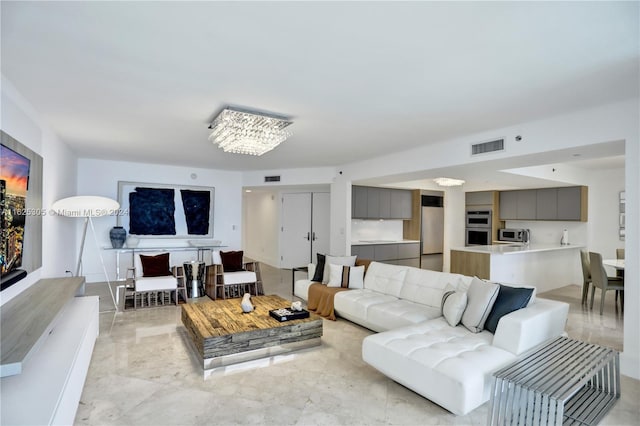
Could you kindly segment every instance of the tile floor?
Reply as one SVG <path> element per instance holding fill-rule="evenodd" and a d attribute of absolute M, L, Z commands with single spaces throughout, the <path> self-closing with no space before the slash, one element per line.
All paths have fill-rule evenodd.
<path fill-rule="evenodd" d="M 374 425 L 381 424 L 408 425 L 486 425 L 488 403 L 466 416 L 456 416 L 380 374 L 361 360 L 361 342 L 371 331 L 344 320 L 324 322 L 323 346 L 255 362 L 250 365 L 205 377 L 191 349 L 180 320 L 180 307 L 168 306 L 121 312 L 105 312 L 100 314 L 100 330 L 75 421 L 78 425 L 169 425 L 228 424 L 329 425 L 350 424 Z M 571 304 L 567 331 L 571 337 L 622 349 L 622 315 L 613 307 L 613 296 L 609 295 L 603 316 L 581 307 L 579 286 L 569 286 L 547 293 L 544 297 L 565 301 Z M 640 417 L 640 382 L 623 376 L 621 398 L 601 424 L 626 425 L 638 424 Z M 263 266 L 265 292 L 291 298 L 291 271 Z M 102 310 L 113 309 L 106 284 L 87 284 L 87 294 L 100 294 Z"/>

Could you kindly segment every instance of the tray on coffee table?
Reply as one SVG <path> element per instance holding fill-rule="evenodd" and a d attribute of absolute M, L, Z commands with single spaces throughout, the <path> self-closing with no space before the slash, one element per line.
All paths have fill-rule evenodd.
<path fill-rule="evenodd" d="M 310 316 L 309 312 L 303 309 L 301 311 L 297 311 L 287 308 L 283 308 L 279 309 L 269 310 L 269 315 L 280 322 L 283 322 L 293 320 L 308 318 Z"/>

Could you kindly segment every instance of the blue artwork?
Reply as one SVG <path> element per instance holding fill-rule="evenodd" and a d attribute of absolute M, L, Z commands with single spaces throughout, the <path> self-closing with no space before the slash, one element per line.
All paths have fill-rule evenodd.
<path fill-rule="evenodd" d="M 211 199 L 210 198 L 211 194 L 210 191 L 202 191 L 181 189 L 180 190 L 188 232 L 189 235 L 207 235 L 209 231 L 210 203 Z"/>
<path fill-rule="evenodd" d="M 148 188 L 136 187 L 134 192 L 129 193 L 130 226 L 129 233 L 136 235 L 176 235 L 176 229 L 174 215 L 175 210 L 174 195 L 174 189 Z"/>

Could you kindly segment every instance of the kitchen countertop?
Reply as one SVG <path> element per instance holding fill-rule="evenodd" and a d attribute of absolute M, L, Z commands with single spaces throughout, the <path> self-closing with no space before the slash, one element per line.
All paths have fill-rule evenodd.
<path fill-rule="evenodd" d="M 421 241 L 417 240 L 405 240 L 407 239 L 401 240 L 375 240 L 371 239 L 373 240 L 359 240 L 353 241 L 352 240 L 351 245 L 369 245 L 392 244 L 397 244 L 414 243 L 418 243 Z"/>
<path fill-rule="evenodd" d="M 584 248 L 584 246 L 572 244 L 571 245 L 549 244 L 537 244 L 533 243 L 529 244 L 516 243 L 512 244 L 501 244 L 481 246 L 473 246 L 452 248 L 452 250 L 477 253 L 484 253 L 501 255 L 505 255 L 529 253 L 549 251 L 560 250 L 577 249 Z"/>

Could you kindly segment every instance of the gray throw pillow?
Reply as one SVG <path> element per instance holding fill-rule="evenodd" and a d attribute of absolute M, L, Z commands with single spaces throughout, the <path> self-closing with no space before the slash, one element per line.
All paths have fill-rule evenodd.
<path fill-rule="evenodd" d="M 479 333 L 483 330 L 486 319 L 491 311 L 499 292 L 500 286 L 497 284 L 486 282 L 476 277 L 474 277 L 470 284 L 467 294 L 467 306 L 462 317 L 462 323 L 466 328 L 475 333 Z"/>
<path fill-rule="evenodd" d="M 449 325 L 453 327 L 457 326 L 460 322 L 467 304 L 467 294 L 464 292 L 456 292 L 454 287 L 450 284 L 447 284 L 442 300 L 442 314 Z"/>

